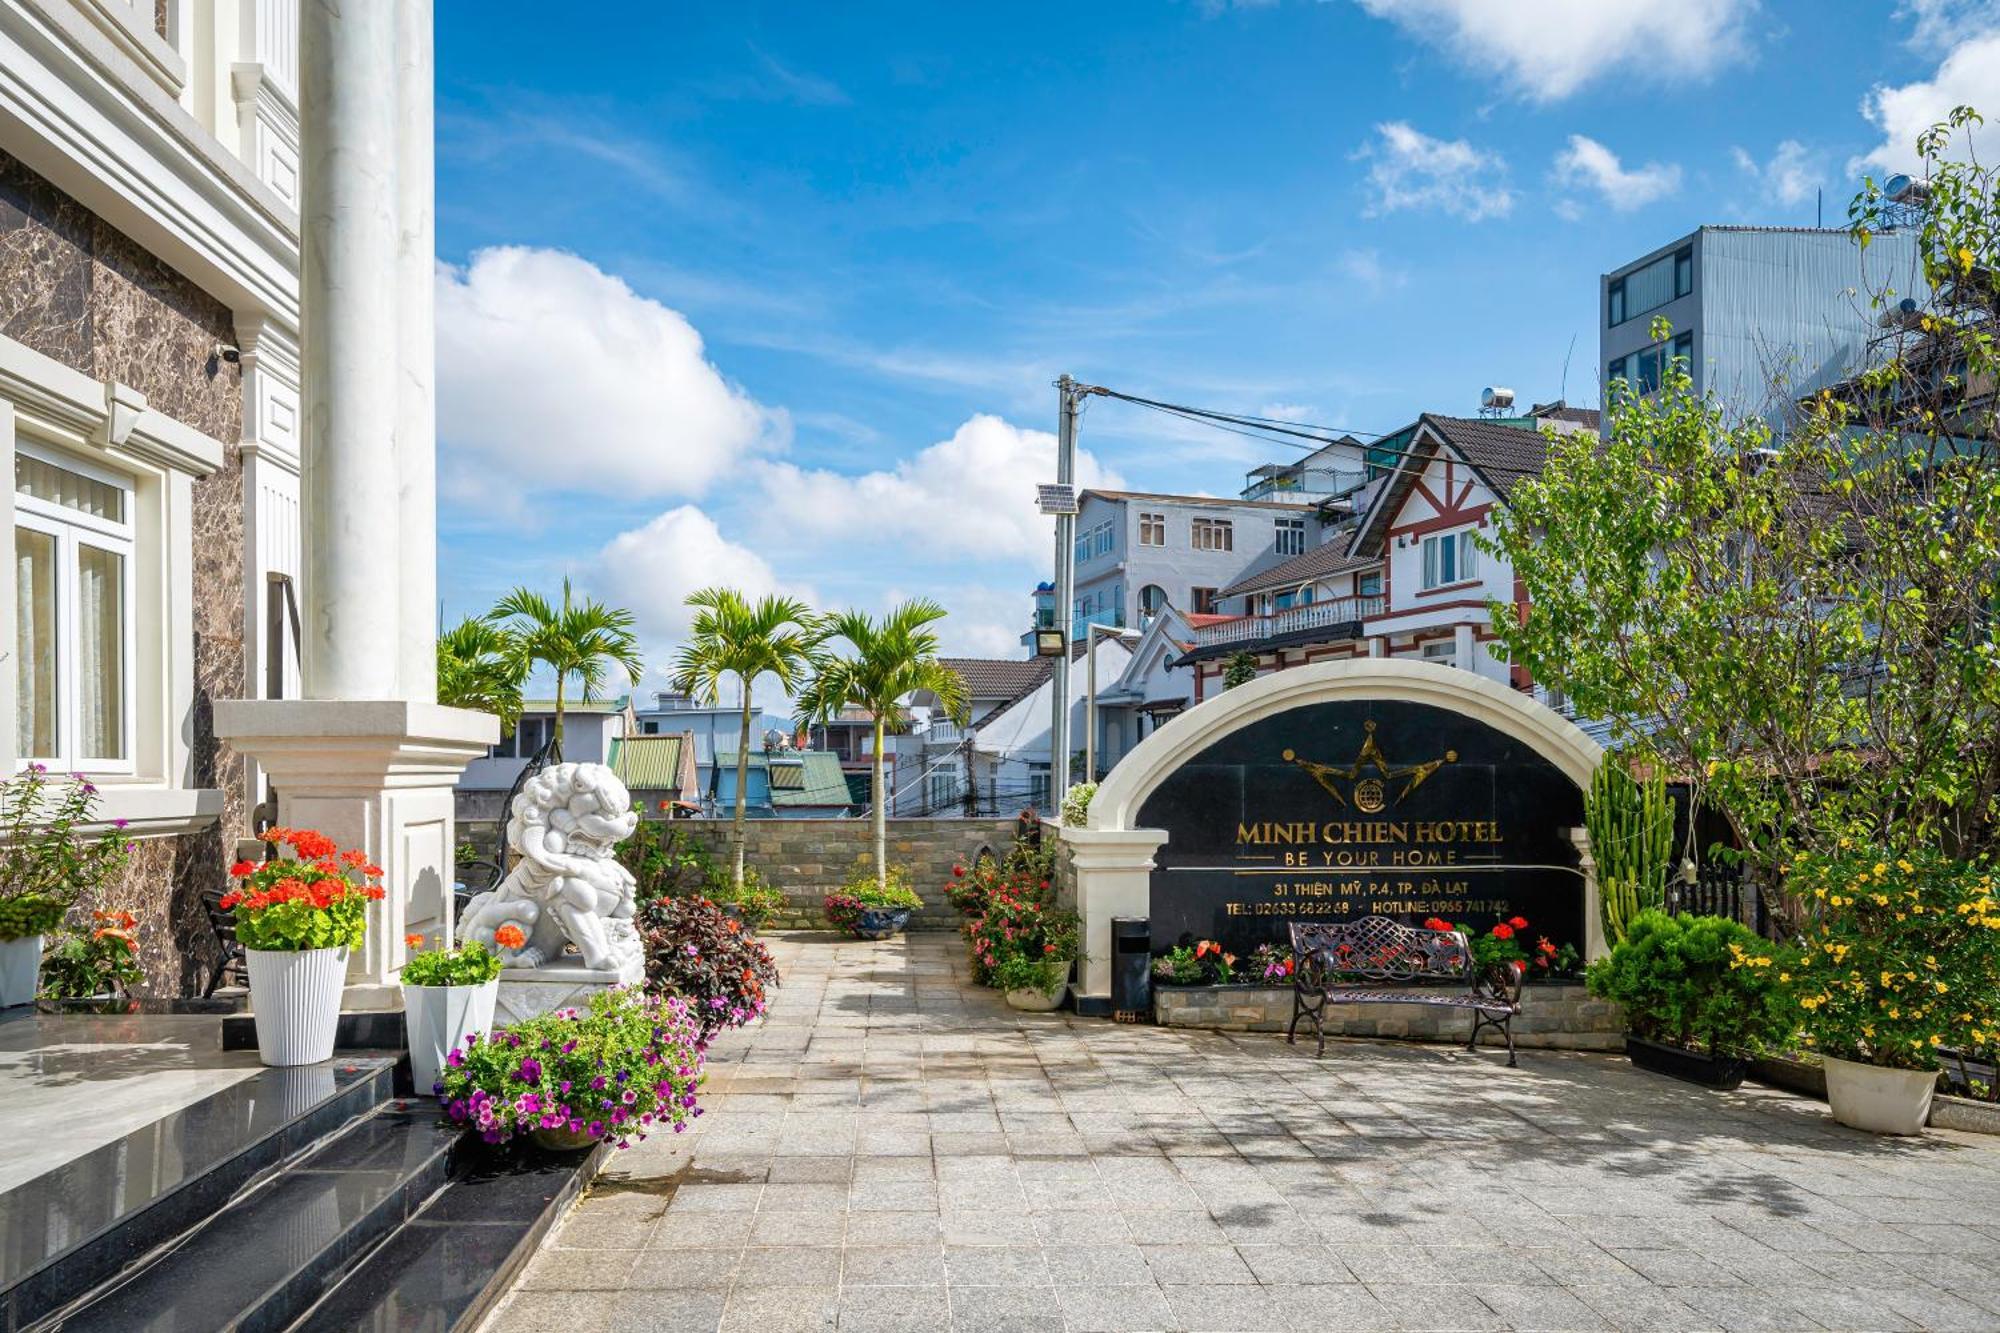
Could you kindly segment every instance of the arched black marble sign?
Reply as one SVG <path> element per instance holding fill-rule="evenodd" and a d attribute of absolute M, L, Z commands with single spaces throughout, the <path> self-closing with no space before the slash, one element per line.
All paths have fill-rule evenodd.
<path fill-rule="evenodd" d="M 1529 921 L 1528 934 L 1584 950 L 1584 884 L 1568 831 L 1582 823 L 1582 792 L 1568 776 L 1532 746 L 1474 718 L 1444 708 L 1400 700 L 1346 700 L 1302 705 L 1250 724 L 1213 743 L 1164 779 L 1142 803 L 1134 824 L 1168 832 L 1151 877 L 1151 930 L 1155 951 L 1197 939 L 1213 939 L 1241 955 L 1265 941 L 1284 943 L 1288 920 L 1346 920 L 1379 913 L 1413 925 L 1434 916 L 1479 929 L 1519 916 Z"/>

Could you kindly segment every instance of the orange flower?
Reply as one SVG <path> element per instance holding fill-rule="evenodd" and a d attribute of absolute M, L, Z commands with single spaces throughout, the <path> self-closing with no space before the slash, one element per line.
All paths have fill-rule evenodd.
<path fill-rule="evenodd" d="M 495 942 L 506 949 L 519 949 L 526 944 L 526 936 L 519 926 L 509 923 L 501 926 L 494 933 Z"/>
<path fill-rule="evenodd" d="M 229 873 L 232 877 L 243 878 L 254 874 L 258 867 L 256 863 L 245 860 L 239 860 L 231 866 Z"/>
<path fill-rule="evenodd" d="M 408 948 L 414 950 L 423 948 L 426 941 L 425 937 L 422 933 L 412 932 L 405 935 L 405 943 Z"/>

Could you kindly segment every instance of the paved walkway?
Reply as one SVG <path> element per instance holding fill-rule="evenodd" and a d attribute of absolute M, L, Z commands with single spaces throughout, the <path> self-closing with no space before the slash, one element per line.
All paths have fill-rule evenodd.
<path fill-rule="evenodd" d="M 501 1331 L 839 1330 L 1862 1329 L 2000 1329 L 2000 1140 L 1939 1133 L 1914 1142 L 1877 1139 L 1833 1125 L 1822 1104 L 1768 1091 L 1710 1095 L 1605 1057 L 1524 1051 L 1518 1071 L 1491 1054 L 1387 1043 L 1338 1042 L 1321 1062 L 1271 1036 L 1192 1033 L 1007 1011 L 995 994 L 967 987 L 956 938 L 936 935 L 867 945 L 802 934 L 777 942 L 786 980 L 766 1023 L 718 1045 L 699 1131 L 629 1150 L 560 1226 L 487 1327 Z"/>

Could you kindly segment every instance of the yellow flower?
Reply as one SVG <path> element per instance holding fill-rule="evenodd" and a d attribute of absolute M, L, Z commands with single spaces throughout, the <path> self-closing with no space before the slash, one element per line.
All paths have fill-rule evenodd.
<path fill-rule="evenodd" d="M 1937 1034 L 1932 1034 L 1929 1039 L 1930 1044 L 1934 1047 L 1941 1046 L 1941 1037 Z"/>
<path fill-rule="evenodd" d="M 1948 993 L 1949 988 L 1944 982 L 1934 982 L 1935 989 L 1939 995 Z"/>
<path fill-rule="evenodd" d="M 1914 872 L 1914 867 L 1905 859 L 1899 859 L 1896 864 L 1898 868 L 1906 874 Z"/>

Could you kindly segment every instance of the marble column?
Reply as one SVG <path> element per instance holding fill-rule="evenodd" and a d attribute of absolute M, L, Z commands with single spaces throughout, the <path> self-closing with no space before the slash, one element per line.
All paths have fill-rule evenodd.
<path fill-rule="evenodd" d="M 397 697 L 400 669 L 403 520 L 397 500 L 400 491 L 398 366 L 404 353 L 399 340 L 397 0 L 303 0 L 300 6 L 300 98 L 302 127 L 301 288 L 304 417 L 303 688 L 307 699 L 381 700 Z"/>
<path fill-rule="evenodd" d="M 434 367 L 435 217 L 433 6 L 430 0 L 398 0 L 396 85 L 398 208 L 397 296 L 400 361 L 397 383 L 397 447 L 401 560 L 399 675 L 403 698 L 429 703 L 436 700 L 435 630 L 437 602 Z"/>
<path fill-rule="evenodd" d="M 1059 836 L 1069 849 L 1076 890 L 1076 911 L 1080 915 L 1083 953 L 1076 990 L 1079 1005 L 1109 1002 L 1112 967 L 1111 921 L 1117 916 L 1149 917 L 1154 853 L 1167 841 L 1167 832 L 1153 829 L 1113 830 L 1063 827 Z"/>
<path fill-rule="evenodd" d="M 435 704 L 435 473 L 433 283 L 432 15 L 429 0 L 302 0 L 301 9 L 303 444 L 303 699 L 217 701 L 216 730 L 263 766 L 279 795 L 281 823 L 318 829 L 384 867 L 388 896 L 370 909 L 367 943 L 352 956 L 345 1008 L 398 1007 L 406 931 L 447 936 L 455 844 L 454 787 L 463 766 L 499 738 L 496 717 Z"/>

